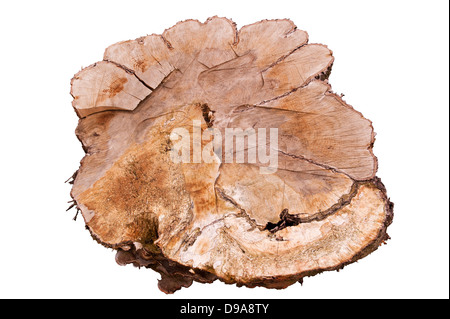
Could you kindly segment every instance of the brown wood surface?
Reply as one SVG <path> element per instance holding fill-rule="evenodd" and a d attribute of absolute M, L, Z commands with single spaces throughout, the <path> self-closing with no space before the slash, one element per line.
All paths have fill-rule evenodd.
<path fill-rule="evenodd" d="M 73 106 L 80 118 L 76 133 L 86 152 L 73 182 L 72 196 L 92 235 L 99 243 L 117 250 L 117 263 L 151 268 L 161 273 L 160 289 L 168 293 L 190 286 L 193 281 L 210 282 L 217 280 L 252 287 L 283 288 L 321 271 L 336 270 L 369 254 L 387 240 L 386 228 L 393 221 L 392 205 L 380 180 L 376 177 L 377 160 L 372 151 L 375 136 L 372 123 L 332 92 L 327 79 L 334 61 L 332 53 L 325 45 L 308 44 L 308 35 L 288 20 L 261 21 L 238 30 L 229 19 L 213 17 L 204 23 L 190 20 L 179 23 L 165 32 L 115 44 L 106 49 L 104 60 L 82 70 L 72 80 Z M 226 163 L 220 157 L 211 163 L 174 163 L 170 157 L 170 135 L 174 128 L 183 127 L 193 132 L 192 121 L 199 121 L 200 130 L 234 128 L 278 128 L 278 170 L 272 174 L 260 174 L 261 163 Z"/>

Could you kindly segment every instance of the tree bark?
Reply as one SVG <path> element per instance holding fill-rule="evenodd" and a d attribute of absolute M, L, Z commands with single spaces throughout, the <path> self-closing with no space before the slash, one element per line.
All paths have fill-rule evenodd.
<path fill-rule="evenodd" d="M 238 30 L 233 22 L 224 18 L 213 17 L 202 23 L 190 20 L 179 23 L 161 34 L 118 43 L 107 48 L 103 60 L 78 72 L 72 81 L 73 106 L 80 118 L 76 133 L 86 153 L 74 178 L 71 195 L 94 239 L 103 245 L 117 250 L 116 260 L 121 265 L 132 264 L 153 269 L 161 274 L 160 289 L 169 294 L 194 282 L 212 282 L 217 279 L 240 286 L 282 288 L 326 270 L 337 270 L 371 253 L 389 238 L 386 231 L 393 219 L 393 206 L 380 179 L 376 177 L 377 160 L 372 151 L 375 138 L 372 123 L 332 92 L 328 79 L 334 59 L 331 51 L 324 45 L 308 44 L 308 35 L 288 20 L 261 21 Z M 278 156 L 275 170 L 262 160 L 249 161 L 253 150 L 247 141 L 240 154 L 236 147 L 231 154 L 234 161 L 227 161 L 228 154 L 214 152 L 207 147 L 210 140 L 201 139 L 197 146 L 193 136 L 212 131 L 226 137 L 226 129 L 250 129 L 257 133 L 277 129 L 277 146 L 265 145 Z M 183 128 L 192 139 L 181 145 L 180 152 L 186 151 L 190 162 L 174 161 L 174 129 Z M 213 160 L 196 160 L 196 147 Z M 221 141 L 219 149 L 226 149 L 226 142 Z M 236 160 L 241 155 L 245 162 Z"/>

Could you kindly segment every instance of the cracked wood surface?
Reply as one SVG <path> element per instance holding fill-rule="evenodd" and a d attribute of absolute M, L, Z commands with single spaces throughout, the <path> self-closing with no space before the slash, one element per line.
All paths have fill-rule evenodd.
<path fill-rule="evenodd" d="M 334 59 L 330 50 L 324 45 L 308 43 L 308 35 L 288 20 L 266 20 L 238 29 L 229 19 L 214 17 L 203 23 L 193 20 L 181 22 L 159 35 L 152 35 L 115 44 L 106 49 L 103 60 L 81 71 L 72 80 L 73 105 L 80 119 L 76 132 L 86 153 L 74 181 L 71 194 L 93 237 L 103 245 L 117 249 L 117 263 L 151 268 L 161 273 L 160 289 L 168 293 L 190 286 L 193 281 L 211 282 L 217 279 L 250 287 L 282 288 L 322 271 L 338 269 L 370 253 L 388 238 L 385 230 L 392 220 L 392 205 L 380 180 L 376 177 L 377 160 L 372 151 L 375 138 L 372 123 L 333 93 L 327 81 Z M 227 163 L 216 155 L 211 163 L 173 163 L 170 154 L 172 129 L 183 127 L 193 134 L 193 120 L 202 132 L 212 127 L 222 132 L 227 128 L 278 128 L 278 170 L 273 174 L 260 174 L 261 163 Z"/>

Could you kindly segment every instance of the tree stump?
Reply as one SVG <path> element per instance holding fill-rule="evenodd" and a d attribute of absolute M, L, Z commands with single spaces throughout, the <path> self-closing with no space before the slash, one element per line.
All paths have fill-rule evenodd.
<path fill-rule="evenodd" d="M 308 33 L 297 29 L 290 20 L 261 21 L 238 30 L 233 22 L 224 18 L 213 17 L 202 23 L 192 20 L 181 22 L 159 35 L 152 35 L 115 44 L 106 49 L 103 60 L 80 71 L 71 82 L 74 109 L 80 118 L 76 133 L 86 153 L 74 178 L 71 195 L 93 238 L 103 245 L 117 250 L 116 261 L 121 265 L 132 264 L 153 269 L 162 275 L 158 288 L 169 294 L 196 281 L 208 283 L 218 279 L 227 283 L 250 287 L 283 288 L 323 271 L 340 269 L 374 251 L 389 238 L 386 231 L 393 218 L 393 206 L 380 179 L 376 177 L 377 160 L 372 151 L 375 135 L 371 122 L 333 93 L 327 79 L 334 60 L 331 51 L 324 45 L 308 44 Z"/>

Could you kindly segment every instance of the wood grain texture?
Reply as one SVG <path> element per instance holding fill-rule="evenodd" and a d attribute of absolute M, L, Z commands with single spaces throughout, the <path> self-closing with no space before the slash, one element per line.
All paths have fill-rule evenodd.
<path fill-rule="evenodd" d="M 251 287 L 283 288 L 323 271 L 340 269 L 374 251 L 389 238 L 386 231 L 393 219 L 393 207 L 380 180 L 376 175 L 378 164 L 372 150 L 376 138 L 372 123 L 332 92 L 328 79 L 334 59 L 331 51 L 322 44 L 308 44 L 308 33 L 297 29 L 290 20 L 266 20 L 238 29 L 230 19 L 214 17 L 203 23 L 193 20 L 181 22 L 159 35 L 152 35 L 115 44 L 106 49 L 103 60 L 79 72 L 72 81 L 73 106 L 80 118 L 76 133 L 86 153 L 74 178 L 71 195 L 93 238 L 103 245 L 117 250 L 116 260 L 121 265 L 132 264 L 153 269 L 161 274 L 160 289 L 169 294 L 196 281 L 208 283 L 218 279 L 227 283 Z M 278 129 L 277 147 L 269 149 L 277 155 L 277 170 L 271 174 L 260 174 L 265 162 L 228 162 L 211 150 L 205 151 L 211 161 L 173 162 L 171 133 L 183 127 L 190 136 L 213 129 L 225 136 L 227 129 Z M 248 147 L 231 155 L 249 158 L 252 149 Z M 210 141 L 202 139 L 198 147 L 205 149 Z M 194 158 L 194 151 L 189 149 L 189 158 Z"/>

